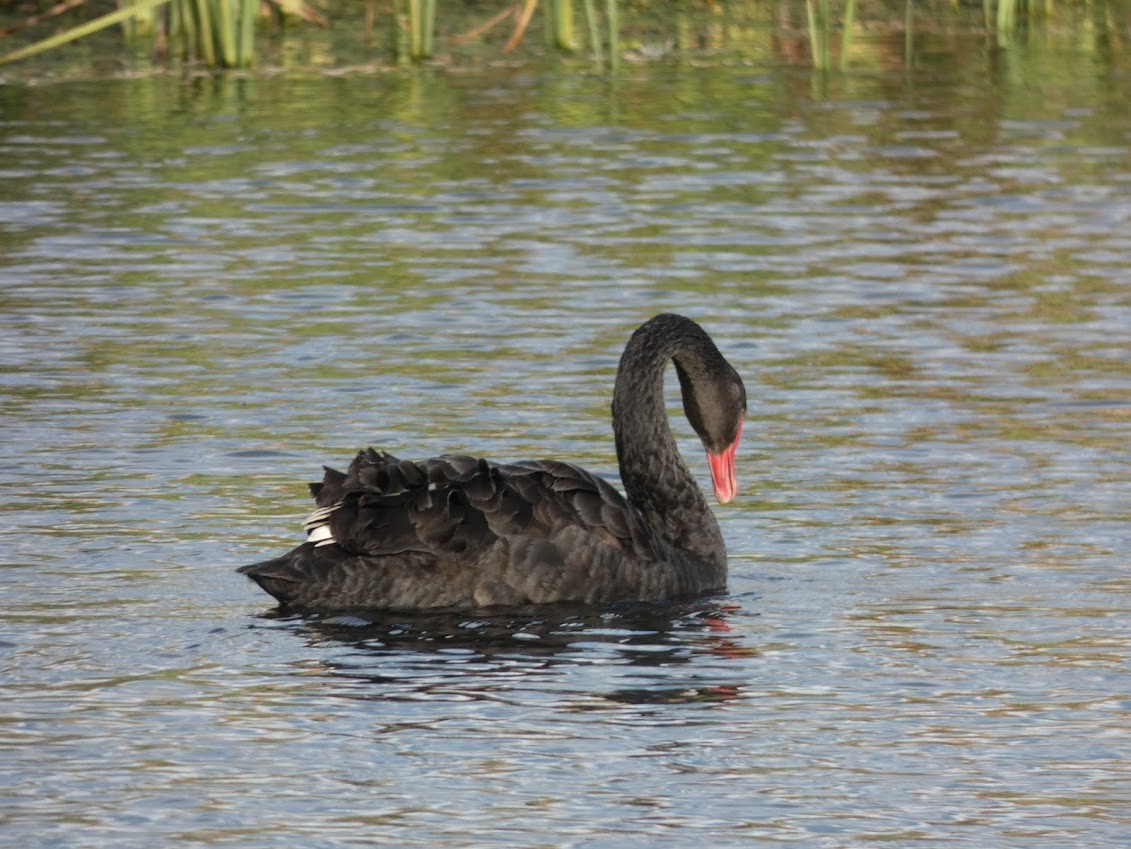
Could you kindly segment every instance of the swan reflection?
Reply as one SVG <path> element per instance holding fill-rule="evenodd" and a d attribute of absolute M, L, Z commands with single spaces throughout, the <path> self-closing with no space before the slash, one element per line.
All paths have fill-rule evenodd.
<path fill-rule="evenodd" d="M 732 610 L 718 599 L 679 603 L 630 603 L 597 608 L 581 605 L 543 605 L 517 609 L 422 612 L 373 611 L 367 613 L 300 615 L 277 612 L 263 616 L 292 631 L 320 655 L 316 668 L 341 687 L 338 696 L 391 701 L 538 701 L 575 711 L 600 709 L 615 705 L 722 703 L 739 697 L 743 684 L 733 678 L 739 666 L 730 661 L 756 653 L 729 629 Z M 302 674 L 311 675 L 310 657 L 302 665 Z M 596 672 L 603 688 L 592 692 Z M 581 693 L 580 681 L 587 681 L 590 691 Z"/>

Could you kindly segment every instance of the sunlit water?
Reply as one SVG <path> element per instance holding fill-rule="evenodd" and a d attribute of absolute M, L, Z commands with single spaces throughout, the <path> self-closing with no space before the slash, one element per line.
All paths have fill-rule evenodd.
<path fill-rule="evenodd" d="M 630 68 L 619 83 L 555 73 L 326 79 L 149 80 L 0 90 L 0 321 L 3 537 L 0 624 L 0 835 L 6 845 L 33 847 L 272 846 L 818 846 L 1117 847 L 1131 834 L 1130 358 L 1131 122 L 1126 74 L 1017 49 L 999 78 L 977 50 L 924 73 L 835 76 L 823 86 L 803 70 Z M 730 594 L 692 604 L 447 615 L 284 617 L 234 567 L 293 545 L 307 504 L 303 483 L 370 443 L 410 457 L 464 449 L 497 458 L 563 457 L 616 477 L 607 410 L 617 356 L 631 329 L 657 311 L 682 311 L 703 322 L 744 375 L 752 401 L 740 463 L 742 496 L 717 511 L 732 554 Z M 685 423 L 676 421 L 696 471 L 706 470 Z"/>

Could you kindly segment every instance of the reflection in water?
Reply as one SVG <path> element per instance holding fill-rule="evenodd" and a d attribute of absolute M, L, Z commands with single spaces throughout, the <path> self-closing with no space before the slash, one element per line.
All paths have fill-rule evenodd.
<path fill-rule="evenodd" d="M 568 673 L 591 664 L 618 667 L 617 680 L 632 678 L 641 686 L 589 693 L 573 693 L 558 709 L 590 709 L 601 700 L 631 704 L 725 701 L 736 698 L 741 685 L 713 680 L 723 669 L 712 662 L 748 654 L 727 624 L 727 606 L 716 601 L 675 604 L 623 604 L 596 610 L 574 604 L 494 611 L 376 612 L 371 615 L 269 615 L 280 619 L 324 658 L 322 667 L 335 678 L 372 683 L 373 687 L 353 687 L 346 693 L 355 698 L 395 700 L 450 698 L 499 698 L 538 686 L 546 692 L 556 691 L 555 666 Z M 672 668 L 690 664 L 703 679 L 710 669 L 711 684 L 672 686 Z"/>
<path fill-rule="evenodd" d="M 925 73 L 833 74 L 818 80 L 793 68 L 634 66 L 615 81 L 550 72 L 412 73 L 342 79 L 284 75 L 0 87 L 0 396 L 3 601 L 0 619 L 0 825 L 12 846 L 138 849 L 155 845 L 459 847 L 474 845 L 640 847 L 716 846 L 1125 847 L 1131 806 L 1128 593 L 1131 368 L 1126 355 L 1131 113 L 1123 53 L 1072 63 L 1051 43 L 987 53 L 983 42 L 949 38 L 922 52 Z M 716 512 L 731 554 L 730 594 L 698 605 L 335 618 L 263 617 L 264 597 L 232 571 L 288 536 L 318 463 L 371 443 L 410 458 L 472 448 L 497 460 L 560 456 L 615 478 L 607 394 L 626 332 L 661 309 L 688 313 L 717 331 L 751 390 L 738 499 Z"/>

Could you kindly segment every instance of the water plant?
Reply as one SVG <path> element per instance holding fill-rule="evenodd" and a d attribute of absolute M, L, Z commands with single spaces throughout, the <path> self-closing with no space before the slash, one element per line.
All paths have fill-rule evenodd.
<path fill-rule="evenodd" d="M 257 21 L 261 17 L 260 0 L 127 0 L 115 10 L 21 49 L 0 57 L 0 65 L 30 57 L 116 25 L 121 25 L 125 37 L 128 41 L 144 35 L 156 37 L 159 54 L 163 45 L 171 45 L 183 58 L 200 60 L 210 67 L 248 67 L 254 63 L 254 38 Z M 315 24 L 324 23 L 324 19 L 303 0 L 269 0 L 278 13 L 296 16 Z M 67 0 L 55 8 L 80 5 Z"/>
<path fill-rule="evenodd" d="M 436 0 L 393 0 L 393 11 L 396 52 L 398 56 L 417 61 L 433 56 L 436 12 Z"/>
<path fill-rule="evenodd" d="M 211 67 L 246 67 L 254 64 L 256 27 L 269 15 L 277 20 L 296 18 L 319 26 L 327 21 L 306 0 L 115 0 L 120 7 L 1 57 L 0 64 L 26 58 L 115 25 L 120 26 L 127 40 L 153 39 L 156 56 L 173 55 Z M 585 27 L 578 27 L 575 18 L 577 0 L 496 0 L 505 6 L 491 10 L 488 21 L 446 41 L 451 46 L 477 39 L 507 19 L 514 28 L 500 50 L 506 55 L 522 44 L 541 1 L 544 41 L 547 51 L 577 54 L 586 48 L 596 63 L 615 70 L 621 58 L 621 8 L 618 0 L 579 0 Z M 724 14 L 756 14 L 789 27 L 802 2 L 793 0 L 783 8 L 762 0 L 668 0 L 662 7 L 667 25 L 675 30 L 674 44 L 677 50 L 687 50 L 697 39 L 687 37 L 689 13 L 715 19 L 700 32 L 700 41 L 716 45 L 732 31 L 717 24 Z M 822 71 L 832 68 L 839 52 L 839 67 L 847 67 L 857 23 L 857 0 L 804 0 L 805 29 L 812 66 Z M 392 34 L 388 44 L 398 61 L 417 62 L 429 59 L 436 52 L 437 0 L 388 0 Z M 1031 0 L 982 0 L 981 24 L 999 47 L 1008 47 L 1021 26 L 1052 15 L 1051 0 L 1039 5 Z M 916 29 L 942 17 L 965 14 L 955 0 L 902 0 L 905 59 L 911 64 Z M 51 19 L 89 9 L 110 0 L 58 0 L 53 7 L 0 30 L 0 37 Z M 1110 10 L 1126 0 L 1095 0 L 1093 17 L 1115 19 Z M 661 9 L 660 0 L 635 0 L 630 10 L 655 16 Z M 446 0 L 443 13 L 449 16 L 468 11 L 468 0 Z M 379 8 L 374 0 L 366 0 L 367 32 Z M 898 16 L 897 4 L 878 12 L 869 6 L 869 15 Z M 357 0 L 313 0 L 317 2 L 353 3 Z"/>
<path fill-rule="evenodd" d="M 806 0 L 806 8 L 809 34 L 813 65 L 818 69 L 827 69 L 830 65 L 830 55 L 831 19 L 830 0 Z"/>

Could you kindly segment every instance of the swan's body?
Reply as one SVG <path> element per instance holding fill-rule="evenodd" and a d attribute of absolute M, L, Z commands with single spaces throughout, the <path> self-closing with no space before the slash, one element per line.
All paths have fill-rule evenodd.
<path fill-rule="evenodd" d="M 573 465 L 556 461 L 530 461 L 501 465 L 473 457 L 447 456 L 412 463 L 369 448 L 358 454 L 345 474 L 327 468 L 322 482 L 310 485 L 318 507 L 307 522 L 308 541 L 282 557 L 239 569 L 285 605 L 308 609 L 469 607 L 570 601 L 601 602 L 689 597 L 726 587 L 726 546 L 702 492 L 682 460 L 669 427 L 663 397 L 663 374 L 668 360 L 675 360 L 687 416 L 706 447 L 717 498 L 724 503 L 735 495 L 734 457 L 747 404 L 742 381 L 703 330 L 684 316 L 659 315 L 638 328 L 620 360 L 613 400 L 614 433 L 626 499 L 605 481 Z"/>

